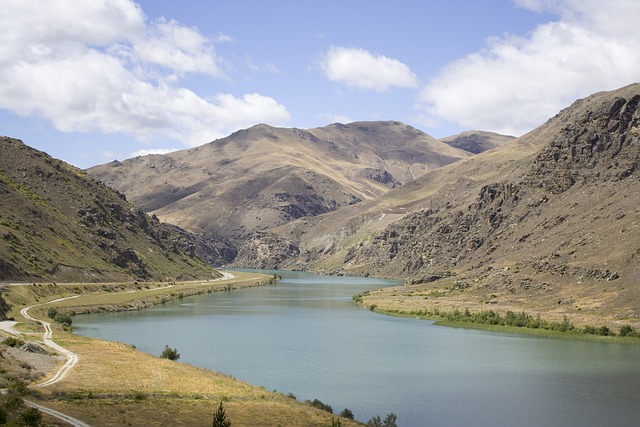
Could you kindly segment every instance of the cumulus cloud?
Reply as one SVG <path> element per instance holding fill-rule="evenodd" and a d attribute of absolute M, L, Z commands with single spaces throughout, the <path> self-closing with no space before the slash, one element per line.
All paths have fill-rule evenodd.
<path fill-rule="evenodd" d="M 380 55 L 375 55 L 363 49 L 339 47 L 334 46 L 325 52 L 320 62 L 321 69 L 329 80 L 341 83 L 351 87 L 382 92 L 392 87 L 418 87 L 418 79 L 408 66 L 396 59 Z"/>
<path fill-rule="evenodd" d="M 183 76 L 198 74 L 216 79 L 225 78 L 225 61 L 216 53 L 214 43 L 197 30 L 166 19 L 149 20 L 137 4 L 129 0 L 97 1 L 50 0 L 45 2 L 33 0 L 6 0 L 0 10 L 0 26 L 3 30 L 3 42 L 0 46 L 0 107 L 24 116 L 35 115 L 51 121 L 57 130 L 68 132 L 124 133 L 148 140 L 159 136 L 173 138 L 193 147 L 257 122 L 284 123 L 290 115 L 286 108 L 269 97 L 254 93 L 242 95 L 220 94 L 204 97 L 180 85 Z M 219 35 L 217 39 L 230 40 L 229 36 Z"/>
<path fill-rule="evenodd" d="M 423 121 L 432 125 L 436 122 L 445 121 L 457 123 L 460 127 L 489 130 L 517 135 L 533 129 L 576 99 L 598 91 L 614 89 L 640 80 L 640 34 L 637 30 L 637 24 L 640 20 L 640 2 L 621 0 L 610 0 L 605 8 L 600 0 L 517 0 L 518 5 L 537 12 L 549 12 L 557 15 L 560 19 L 538 26 L 528 37 L 503 36 L 488 40 L 486 48 L 448 65 L 422 89 L 419 102 L 425 114 Z"/>

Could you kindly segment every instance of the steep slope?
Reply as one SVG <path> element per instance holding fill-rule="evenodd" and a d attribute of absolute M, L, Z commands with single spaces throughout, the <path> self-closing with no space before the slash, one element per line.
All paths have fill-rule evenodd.
<path fill-rule="evenodd" d="M 194 255 L 195 239 L 184 231 L 161 223 L 127 202 L 123 196 L 74 167 L 27 146 L 18 140 L 2 137 L 0 143 L 0 281 L 82 281 L 159 280 L 188 279 L 198 277 L 212 277 L 216 274 Z"/>
<path fill-rule="evenodd" d="M 516 138 L 512 136 L 498 134 L 493 132 L 479 131 L 468 131 L 455 135 L 443 138 L 440 140 L 451 146 L 457 148 L 476 154 L 495 148 L 514 141 Z"/>
<path fill-rule="evenodd" d="M 337 124 L 311 130 L 275 128 L 265 125 L 258 125 L 196 148 L 163 155 L 153 155 L 89 168 L 88 173 L 122 192 L 137 205 L 164 220 L 204 235 L 206 239 L 216 235 L 227 239 L 237 248 L 257 233 L 261 233 L 303 217 L 312 217 L 366 200 L 373 200 L 393 188 L 408 182 L 433 169 L 469 156 L 466 152 L 451 147 L 407 125 L 397 122 L 357 122 L 346 125 Z M 228 252 L 229 262 L 236 254 Z"/>
<path fill-rule="evenodd" d="M 415 285 L 398 297 L 406 302 L 424 300 L 432 291 L 421 293 L 419 283 L 427 289 L 437 286 L 460 292 L 455 296 L 466 304 L 500 304 L 504 307 L 538 309 L 545 312 L 614 315 L 620 319 L 637 319 L 640 314 L 640 128 L 640 85 L 636 84 L 612 92 L 600 93 L 578 101 L 536 130 L 505 146 L 441 168 L 382 196 L 380 200 L 319 217 L 305 224 L 294 223 L 277 231 L 298 245 L 300 254 L 290 267 L 405 278 Z M 258 254 L 247 251 L 238 263 L 260 258 Z"/>

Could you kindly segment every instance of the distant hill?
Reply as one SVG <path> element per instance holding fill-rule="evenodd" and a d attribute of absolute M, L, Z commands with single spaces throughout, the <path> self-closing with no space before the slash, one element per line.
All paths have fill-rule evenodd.
<path fill-rule="evenodd" d="M 467 151 L 471 153 L 476 154 L 499 147 L 507 143 L 512 142 L 516 139 L 515 137 L 491 132 L 472 130 L 474 131 L 468 131 L 441 139 L 444 142 L 453 147 Z"/>
<path fill-rule="evenodd" d="M 535 130 L 508 144 L 432 171 L 373 200 L 314 218 L 297 221 L 273 230 L 271 235 L 249 241 L 236 260 L 236 265 L 266 265 L 269 260 L 263 254 L 281 259 L 283 267 L 326 271 L 337 274 L 368 275 L 404 278 L 415 284 L 443 283 L 441 294 L 463 289 L 456 297 L 464 304 L 475 302 L 480 307 L 496 306 L 559 313 L 612 315 L 614 319 L 640 319 L 640 85 L 636 84 L 615 91 L 599 93 L 577 101 Z M 296 251 L 289 254 L 279 253 L 287 248 L 269 243 L 287 241 Z M 408 287 L 398 298 L 407 303 L 414 300 Z M 431 294 L 427 291 L 421 296 L 419 289 L 413 288 L 418 299 Z"/>
<path fill-rule="evenodd" d="M 178 280 L 213 277 L 217 274 L 194 255 L 195 238 L 183 230 L 164 224 L 126 201 L 125 196 L 92 178 L 83 171 L 34 149 L 15 139 L 0 136 L 0 281 L 22 281 L 37 282 L 44 281 L 75 282 L 146 280 Z"/>
<path fill-rule="evenodd" d="M 304 130 L 258 125 L 196 148 L 160 155 L 153 155 L 113 162 L 88 169 L 89 174 L 124 193 L 133 203 L 163 220 L 202 235 L 207 242 L 216 239 L 229 243 L 225 253 L 227 263 L 234 259 L 236 250 L 255 237 L 299 218 L 316 216 L 368 200 L 374 200 L 391 189 L 401 186 L 434 169 L 467 157 L 469 153 L 449 146 L 408 125 L 398 122 L 357 122 Z M 286 241 L 277 244 L 288 246 Z"/>

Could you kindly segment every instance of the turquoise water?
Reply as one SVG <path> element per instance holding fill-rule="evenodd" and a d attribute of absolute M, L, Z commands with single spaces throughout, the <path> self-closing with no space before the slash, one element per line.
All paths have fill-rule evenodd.
<path fill-rule="evenodd" d="M 179 350 L 181 361 L 226 373 L 255 385 L 285 393 L 292 393 L 300 400 L 320 399 L 337 413 L 348 407 L 358 420 L 366 421 L 373 416 L 395 412 L 400 427 L 419 426 L 640 426 L 640 346 L 590 342 L 557 340 L 434 326 L 431 322 L 376 314 L 353 304 L 350 296 L 370 289 L 394 284 L 374 279 L 317 276 L 303 273 L 283 273 L 283 279 L 274 286 L 246 289 L 187 298 L 138 312 L 83 315 L 74 317 L 74 330 L 82 335 L 134 344 L 141 350 L 158 356 L 166 344 Z"/>

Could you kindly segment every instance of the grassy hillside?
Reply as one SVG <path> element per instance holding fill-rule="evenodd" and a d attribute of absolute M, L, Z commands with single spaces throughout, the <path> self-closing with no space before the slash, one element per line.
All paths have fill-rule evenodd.
<path fill-rule="evenodd" d="M 159 222 L 157 218 L 149 216 L 128 202 L 124 196 L 92 178 L 81 170 L 29 147 L 18 140 L 4 137 L 0 139 L 0 281 L 25 281 L 29 282 L 74 281 L 79 282 L 141 280 L 182 280 L 199 277 L 216 277 L 216 273 L 194 256 L 194 243 L 189 234 Z"/>

